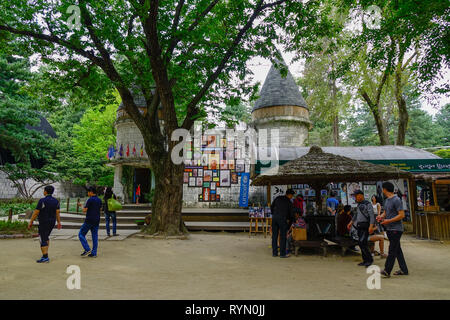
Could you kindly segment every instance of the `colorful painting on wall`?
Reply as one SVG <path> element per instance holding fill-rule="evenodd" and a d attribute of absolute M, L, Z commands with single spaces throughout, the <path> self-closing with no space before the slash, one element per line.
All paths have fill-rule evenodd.
<path fill-rule="evenodd" d="M 185 168 L 183 178 L 183 182 L 190 187 L 202 188 L 202 192 L 199 195 L 199 201 L 206 202 L 214 201 L 218 202 L 221 198 L 219 193 L 220 187 L 231 187 L 231 184 L 235 185 L 239 183 L 239 176 L 248 169 L 244 159 L 239 159 L 243 155 L 241 149 L 237 147 L 234 140 L 229 140 L 218 134 L 207 134 L 201 136 L 201 139 L 193 142 L 186 142 L 187 154 L 188 159 L 184 160 Z M 194 149 L 195 142 L 197 144 Z"/>
<path fill-rule="evenodd" d="M 233 184 L 237 184 L 238 182 L 238 176 L 236 172 L 232 172 L 231 175 L 231 183 Z"/>
<path fill-rule="evenodd" d="M 231 186 L 231 178 L 230 171 L 228 170 L 220 170 L 220 186 L 223 187 L 227 187 Z"/>
<path fill-rule="evenodd" d="M 205 182 L 209 182 L 212 181 L 212 170 L 204 170 L 204 173 L 203 178 Z"/>
<path fill-rule="evenodd" d="M 219 154 L 211 154 L 209 155 L 208 168 L 210 169 L 215 170 L 219 169 Z"/>

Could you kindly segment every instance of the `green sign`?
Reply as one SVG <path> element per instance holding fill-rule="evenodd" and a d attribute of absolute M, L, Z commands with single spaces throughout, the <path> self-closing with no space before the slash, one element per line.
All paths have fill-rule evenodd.
<path fill-rule="evenodd" d="M 380 164 L 392 166 L 405 171 L 416 172 L 450 172 L 450 159 L 416 159 L 412 160 L 365 160 L 368 162 L 376 164 Z"/>
<path fill-rule="evenodd" d="M 450 159 L 414 159 L 412 160 L 364 160 L 364 161 L 375 164 L 379 164 L 392 166 L 397 168 L 401 170 L 413 172 L 450 172 Z M 260 175 L 262 167 L 270 167 L 270 164 L 264 165 L 259 161 L 255 164 L 255 173 Z M 280 160 L 278 165 L 282 165 L 288 162 L 288 160 Z"/>

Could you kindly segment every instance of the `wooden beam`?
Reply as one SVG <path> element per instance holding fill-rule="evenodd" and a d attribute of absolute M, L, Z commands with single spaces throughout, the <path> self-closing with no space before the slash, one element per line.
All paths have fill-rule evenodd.
<path fill-rule="evenodd" d="M 434 207 L 438 207 L 437 196 L 436 188 L 436 184 L 434 180 L 432 183 L 432 188 L 433 198 L 434 204 L 433 202 Z"/>
<path fill-rule="evenodd" d="M 417 203 L 417 200 L 415 183 L 414 179 L 409 179 L 407 180 L 408 184 L 408 195 L 410 208 L 410 212 L 411 220 L 413 227 L 413 232 L 414 234 L 416 230 L 415 219 L 415 215 Z"/>
<path fill-rule="evenodd" d="M 270 208 L 271 202 L 271 185 L 270 182 L 267 186 L 267 206 L 269 206 Z"/>
<path fill-rule="evenodd" d="M 446 179 L 448 180 L 436 180 L 434 181 L 436 185 L 446 185 L 450 184 L 450 179 Z"/>

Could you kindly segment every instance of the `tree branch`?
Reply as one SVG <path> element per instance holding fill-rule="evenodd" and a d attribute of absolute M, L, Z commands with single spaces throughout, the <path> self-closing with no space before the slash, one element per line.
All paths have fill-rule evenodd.
<path fill-rule="evenodd" d="M 225 67 L 227 63 L 233 54 L 236 48 L 244 36 L 246 32 L 250 29 L 254 21 L 263 10 L 285 2 L 287 0 L 282 0 L 269 4 L 262 6 L 263 0 L 259 0 L 252 14 L 249 18 L 246 23 L 241 29 L 236 37 L 230 46 L 227 50 L 224 56 L 214 72 L 210 75 L 201 89 L 187 105 L 187 114 L 185 119 L 182 125 L 182 127 L 189 130 L 193 123 L 192 117 L 199 112 L 196 107 L 198 103 L 212 84 L 216 81 L 218 77 Z"/>
<path fill-rule="evenodd" d="M 190 32 L 194 30 L 194 29 L 200 22 L 214 7 L 219 1 L 220 0 L 213 0 L 208 6 L 194 21 L 188 28 L 187 31 Z M 167 49 L 166 52 L 165 56 L 166 56 L 165 60 L 166 64 L 170 61 L 174 50 L 178 44 L 180 40 L 179 38 L 175 36 L 176 29 L 172 29 L 172 34 L 173 36 Z M 180 0 L 177 7 L 177 12 L 174 21 L 174 26 L 177 27 L 179 22 L 179 15 L 177 19 L 177 13 L 180 14 L 179 9 L 181 12 L 181 8 L 180 3 L 184 2 L 184 0 Z"/>
<path fill-rule="evenodd" d="M 101 67 L 113 83 L 119 92 L 127 112 L 136 123 L 137 124 L 142 117 L 141 113 L 135 103 L 132 95 L 130 91 L 124 83 L 121 77 L 117 71 L 112 61 L 109 53 L 104 46 L 96 34 L 93 26 L 92 19 L 83 1 L 80 1 L 80 11 L 84 24 L 88 30 L 89 34 L 97 49 L 100 53 L 103 59 L 104 63 L 102 63 Z"/>
<path fill-rule="evenodd" d="M 155 82 L 159 97 L 163 106 L 163 118 L 167 131 L 166 133 L 170 136 L 173 130 L 175 130 L 178 126 L 176 114 L 174 106 L 174 99 L 167 73 L 167 69 L 166 69 L 161 56 L 161 49 L 158 38 L 157 23 L 158 20 L 159 0 L 151 0 L 150 6 L 149 15 L 144 21 L 143 26 L 147 42 L 146 49 L 150 60 L 153 78 Z"/>
<path fill-rule="evenodd" d="M 15 34 L 30 37 L 35 39 L 42 40 L 60 45 L 68 49 L 72 50 L 78 54 L 92 61 L 99 66 L 103 63 L 102 59 L 96 56 L 92 53 L 86 51 L 69 42 L 54 35 L 49 35 L 43 34 L 28 30 L 20 30 L 4 25 L 0 25 L 0 30 L 6 31 Z"/>

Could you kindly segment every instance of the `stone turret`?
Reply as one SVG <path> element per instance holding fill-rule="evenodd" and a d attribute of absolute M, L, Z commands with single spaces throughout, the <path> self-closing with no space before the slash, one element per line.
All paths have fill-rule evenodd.
<path fill-rule="evenodd" d="M 284 78 L 273 63 L 266 78 L 260 93 L 260 97 L 255 103 L 252 113 L 252 121 L 253 125 L 257 131 L 264 129 L 279 129 L 279 148 L 299 147 L 303 146 L 308 136 L 308 131 L 311 124 L 309 118 L 309 110 L 289 69 L 287 70 L 287 74 Z M 284 61 L 280 63 L 287 67 Z"/>

